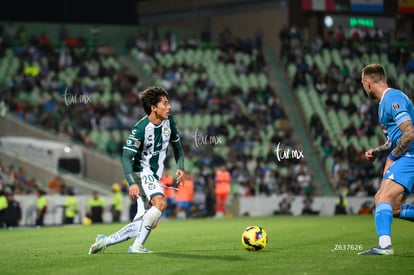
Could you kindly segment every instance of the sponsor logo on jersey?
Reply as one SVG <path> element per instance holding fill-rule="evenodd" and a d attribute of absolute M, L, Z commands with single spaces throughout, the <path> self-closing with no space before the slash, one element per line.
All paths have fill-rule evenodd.
<path fill-rule="evenodd" d="M 396 111 L 396 110 L 400 109 L 400 104 L 397 102 L 393 102 L 392 105 L 392 109 Z"/>

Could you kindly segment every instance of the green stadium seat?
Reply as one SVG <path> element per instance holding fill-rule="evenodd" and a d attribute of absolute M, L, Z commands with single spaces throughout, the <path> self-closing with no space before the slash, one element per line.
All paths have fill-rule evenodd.
<path fill-rule="evenodd" d="M 407 79 L 407 75 L 403 73 L 400 73 L 397 78 L 397 80 L 396 78 L 397 84 L 400 89 L 404 89 Z"/>
<path fill-rule="evenodd" d="M 308 54 L 305 54 L 304 58 L 305 62 L 310 66 L 308 67 L 313 67 L 314 63 L 314 61 L 311 55 L 307 53 Z"/>
<path fill-rule="evenodd" d="M 332 60 L 335 64 L 341 68 L 345 65 L 344 64 L 342 60 L 342 57 L 341 57 L 338 49 L 332 49 L 331 52 Z"/>
<path fill-rule="evenodd" d="M 379 64 L 380 62 L 380 58 L 378 54 L 377 53 L 373 53 L 372 52 L 371 57 L 370 63 L 375 63 Z"/>
<path fill-rule="evenodd" d="M 324 66 L 327 68 L 331 65 L 332 61 L 332 57 L 330 52 L 331 51 L 326 48 L 325 47 L 322 51 L 322 58 Z"/>
<path fill-rule="evenodd" d="M 293 81 L 295 75 L 297 71 L 297 68 L 295 64 L 291 63 L 289 63 L 287 67 L 287 71 L 289 79 Z"/>

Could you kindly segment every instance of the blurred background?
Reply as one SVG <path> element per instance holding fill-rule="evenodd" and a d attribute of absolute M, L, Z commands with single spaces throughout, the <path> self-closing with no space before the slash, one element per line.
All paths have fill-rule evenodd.
<path fill-rule="evenodd" d="M 65 1 L 10 2 L 7 9 L 0 10 L 0 187 L 1 191 L 0 210 L 3 216 L 3 227 L 13 226 L 60 225 L 72 217 L 72 223 L 127 222 L 134 213 L 134 203 L 129 200 L 120 160 L 124 141 L 134 123 L 144 115 L 138 94 L 148 86 L 159 85 L 168 90 L 173 114 L 179 128 L 185 153 L 186 188 L 165 191 L 170 203 L 163 219 L 179 219 L 209 217 L 230 218 L 235 216 L 371 214 L 374 195 L 379 186 L 385 155 L 372 164 L 362 160 L 363 152 L 385 142 L 377 120 L 377 103 L 367 99 L 362 89 L 360 77 L 362 66 L 377 62 L 384 66 L 391 86 L 401 89 L 412 99 L 414 83 L 413 27 L 414 1 L 356 0 L 208 0 L 166 0 L 107 2 Z M 166 175 L 160 180 L 167 185 L 174 181 L 176 165 L 170 149 L 166 162 Z M 216 183 L 222 180 L 231 186 L 226 202 L 217 202 Z"/>

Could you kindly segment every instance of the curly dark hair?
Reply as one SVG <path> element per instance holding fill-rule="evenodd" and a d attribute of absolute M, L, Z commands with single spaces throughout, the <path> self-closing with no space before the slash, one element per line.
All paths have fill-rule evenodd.
<path fill-rule="evenodd" d="M 149 87 L 142 92 L 141 93 L 140 97 L 144 110 L 147 115 L 150 115 L 151 111 L 151 106 L 156 105 L 160 102 L 162 97 L 166 97 L 168 100 L 168 92 L 164 89 L 162 87 L 156 86 L 151 86 L 153 87 Z"/>

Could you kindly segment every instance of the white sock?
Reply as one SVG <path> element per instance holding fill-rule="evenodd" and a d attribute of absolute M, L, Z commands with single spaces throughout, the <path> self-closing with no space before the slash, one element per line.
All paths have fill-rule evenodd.
<path fill-rule="evenodd" d="M 144 215 L 145 211 L 145 204 L 141 196 L 140 195 L 137 199 L 137 211 L 135 216 L 133 220 L 134 221 L 140 219 Z"/>
<path fill-rule="evenodd" d="M 114 245 L 115 244 L 128 240 L 128 239 L 136 237 L 138 233 L 138 229 L 140 228 L 143 221 L 144 220 L 140 219 L 138 220 L 130 223 L 125 226 L 121 229 L 115 233 L 107 237 L 105 241 L 106 241 L 106 246 Z"/>
<path fill-rule="evenodd" d="M 162 213 L 160 210 L 153 206 L 144 214 L 142 224 L 141 224 L 137 234 L 136 235 L 136 239 L 133 244 L 133 247 L 137 248 L 143 245 L 145 242 L 151 231 L 154 224 L 160 217 Z"/>
<path fill-rule="evenodd" d="M 383 235 L 379 237 L 379 246 L 382 248 L 384 248 L 390 245 L 391 245 L 391 237 L 387 235 Z"/>

